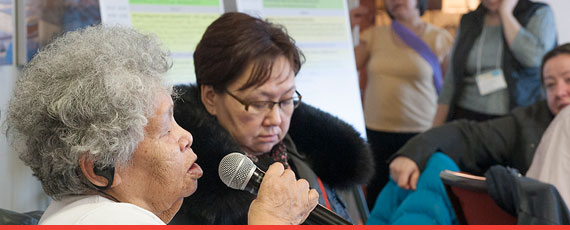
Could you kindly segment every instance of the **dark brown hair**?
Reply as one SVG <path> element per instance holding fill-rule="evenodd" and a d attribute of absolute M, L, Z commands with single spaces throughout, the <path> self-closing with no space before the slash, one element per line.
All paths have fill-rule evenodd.
<path fill-rule="evenodd" d="M 544 76 L 543 74 L 545 63 L 550 59 L 563 54 L 570 55 L 570 43 L 565 43 L 554 48 L 550 51 L 546 53 L 543 57 L 541 65 L 541 70 L 540 74 L 541 78 L 541 82 L 544 82 Z"/>
<path fill-rule="evenodd" d="M 282 26 L 270 23 L 243 13 L 230 12 L 224 14 L 213 22 L 208 28 L 196 48 L 194 55 L 195 71 L 198 85 L 211 85 L 218 94 L 224 91 L 228 85 L 235 81 L 246 69 L 248 65 L 253 64 L 252 73 L 248 80 L 240 89 L 241 90 L 264 84 L 269 79 L 274 61 L 280 56 L 284 56 L 289 62 L 296 75 L 300 69 L 304 58 L 294 41 Z"/>

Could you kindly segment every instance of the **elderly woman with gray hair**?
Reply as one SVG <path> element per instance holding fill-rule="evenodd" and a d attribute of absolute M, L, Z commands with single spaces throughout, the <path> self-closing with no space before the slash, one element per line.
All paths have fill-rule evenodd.
<path fill-rule="evenodd" d="M 31 168 L 42 184 L 44 191 L 54 199 L 40 220 L 40 224 L 164 224 L 169 222 L 180 207 L 184 197 L 190 196 L 197 189 L 197 181 L 202 175 L 202 170 L 196 163 L 197 156 L 190 147 L 193 141 L 192 135 L 177 124 L 173 117 L 172 87 L 165 85 L 163 77 L 171 65 L 167 52 L 162 49 L 158 40 L 154 37 L 125 28 L 98 26 L 67 34 L 59 38 L 36 55 L 24 69 L 16 84 L 7 115 L 7 135 L 20 153 L 20 158 Z M 277 163 L 272 165 L 265 176 L 257 198 L 251 205 L 249 215 L 249 224 L 297 224 L 302 222 L 317 203 L 318 195 L 315 190 L 310 190 L 307 181 L 295 179 L 294 173 Z"/>

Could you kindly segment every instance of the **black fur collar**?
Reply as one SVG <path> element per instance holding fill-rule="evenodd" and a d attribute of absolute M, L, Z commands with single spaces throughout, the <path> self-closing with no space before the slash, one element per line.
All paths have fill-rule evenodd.
<path fill-rule="evenodd" d="M 247 192 L 234 190 L 227 187 L 219 179 L 217 170 L 219 161 L 226 155 L 232 152 L 241 152 L 240 147 L 232 138 L 226 130 L 219 125 L 215 118 L 206 111 L 200 100 L 200 91 L 195 85 L 176 87 L 181 96 L 175 100 L 174 115 L 177 122 L 192 134 L 194 139 L 192 148 L 198 156 L 198 163 L 204 171 L 204 175 L 199 181 L 197 191 L 191 196 L 185 199 L 183 206 L 172 223 L 189 224 L 246 224 L 247 208 L 254 197 Z M 296 145 L 298 151 L 305 154 L 315 173 L 326 183 L 335 188 L 340 189 L 353 185 L 367 183 L 373 173 L 374 168 L 372 155 L 367 145 L 350 125 L 327 113 L 303 103 L 293 114 L 289 134 Z"/>

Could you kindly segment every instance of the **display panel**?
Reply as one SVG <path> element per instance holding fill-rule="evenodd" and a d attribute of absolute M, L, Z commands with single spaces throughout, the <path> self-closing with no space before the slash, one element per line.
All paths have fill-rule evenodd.
<path fill-rule="evenodd" d="M 284 25 L 289 34 L 295 41 L 306 57 L 306 61 L 296 79 L 296 86 L 303 96 L 303 101 L 313 105 L 335 115 L 349 123 L 365 137 L 365 128 L 354 56 L 352 37 L 349 26 L 347 4 L 345 0 L 313 0 L 309 1 L 297 0 L 284 1 L 280 0 L 237 0 L 236 7 L 238 11 L 267 19 L 268 21 Z"/>
<path fill-rule="evenodd" d="M 167 77 L 169 82 L 173 84 L 183 84 L 194 83 L 196 80 L 193 64 L 193 52 L 208 25 L 223 13 L 223 4 L 217 0 L 115 0 L 101 0 L 102 17 L 104 24 L 122 24 L 131 26 L 143 32 L 150 32 L 156 34 L 164 44 L 170 51 L 173 62 L 172 68 L 168 73 Z"/>

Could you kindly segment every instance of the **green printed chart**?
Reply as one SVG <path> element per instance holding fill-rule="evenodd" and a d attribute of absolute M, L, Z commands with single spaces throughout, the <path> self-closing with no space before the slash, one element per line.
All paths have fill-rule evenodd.
<path fill-rule="evenodd" d="M 333 0 L 285 0 L 287 1 L 281 0 L 263 0 L 263 8 L 286 8 L 309 9 L 344 9 L 344 5 L 343 1 Z"/>
<path fill-rule="evenodd" d="M 171 52 L 173 63 L 172 69 L 168 72 L 168 79 L 171 84 L 183 84 L 195 82 L 196 80 L 193 64 L 193 52 L 207 27 L 211 23 L 223 13 L 222 6 L 218 0 L 129 0 L 131 23 L 132 26 L 144 32 L 151 32 L 156 34 Z"/>

